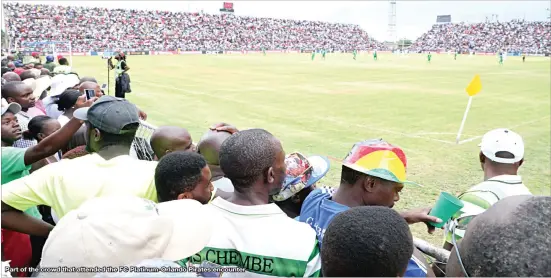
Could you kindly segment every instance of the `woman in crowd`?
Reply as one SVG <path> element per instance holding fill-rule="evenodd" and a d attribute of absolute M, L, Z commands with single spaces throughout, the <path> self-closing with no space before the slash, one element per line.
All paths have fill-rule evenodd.
<path fill-rule="evenodd" d="M 48 116 L 36 116 L 30 120 L 28 126 L 28 130 L 23 133 L 23 138 L 30 140 L 36 140 L 38 143 L 53 133 L 61 128 L 60 123 L 55 119 L 51 118 Z M 61 159 L 60 152 L 34 163 L 30 171 L 31 173 L 35 171 L 48 164 L 56 162 Z"/>
<path fill-rule="evenodd" d="M 58 110 L 63 112 L 57 119 L 62 126 L 69 122 L 70 119 L 73 118 L 73 112 L 82 106 L 86 100 L 85 96 L 82 93 L 75 89 L 68 89 L 58 96 L 54 102 L 58 105 Z"/>

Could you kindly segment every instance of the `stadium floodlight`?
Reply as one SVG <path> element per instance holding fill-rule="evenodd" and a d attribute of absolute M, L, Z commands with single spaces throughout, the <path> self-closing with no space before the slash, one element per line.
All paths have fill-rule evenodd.
<path fill-rule="evenodd" d="M 21 48 L 25 49 L 32 48 L 41 48 L 40 52 L 44 52 L 48 53 L 51 51 L 52 55 L 57 56 L 58 51 L 57 53 L 58 48 L 55 47 L 58 45 L 65 46 L 68 51 L 69 55 L 69 62 L 72 68 L 73 65 L 72 60 L 72 45 L 70 41 L 35 41 L 33 42 L 22 42 L 21 44 Z"/>

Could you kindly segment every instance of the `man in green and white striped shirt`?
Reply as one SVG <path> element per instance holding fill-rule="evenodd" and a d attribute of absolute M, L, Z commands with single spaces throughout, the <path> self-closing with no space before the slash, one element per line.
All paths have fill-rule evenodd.
<path fill-rule="evenodd" d="M 177 263 L 187 266 L 197 266 L 206 261 L 225 267 L 237 267 L 246 273 L 225 271 L 222 276 L 288 277 L 319 277 L 321 265 L 315 231 L 307 224 L 296 221 L 289 217 L 274 203 L 269 203 L 269 196 L 279 192 L 286 174 L 285 154 L 279 140 L 267 131 L 260 129 L 251 129 L 235 133 L 225 140 L 220 149 L 220 166 L 226 177 L 230 179 L 235 189 L 232 196 L 225 200 L 218 197 L 208 205 L 214 216 L 211 220 L 216 225 L 209 244 L 200 252 L 188 258 L 182 259 Z"/>
<path fill-rule="evenodd" d="M 511 196 L 520 195 L 532 195 L 528 188 L 524 185 L 521 178 L 518 174 L 518 169 L 523 164 L 524 150 L 524 144 L 521 136 L 510 130 L 501 128 L 490 131 L 483 136 L 480 146 L 481 150 L 479 156 L 481 166 L 484 172 L 484 181 L 461 194 L 459 197 L 464 203 L 464 207 L 454 216 L 452 220 L 466 219 L 470 216 L 475 216 L 483 212 L 501 199 Z M 452 233 L 449 229 L 451 222 L 448 222 L 445 229 L 445 241 L 444 248 L 451 250 L 452 246 Z M 465 230 L 455 228 L 457 242 L 465 235 Z"/>

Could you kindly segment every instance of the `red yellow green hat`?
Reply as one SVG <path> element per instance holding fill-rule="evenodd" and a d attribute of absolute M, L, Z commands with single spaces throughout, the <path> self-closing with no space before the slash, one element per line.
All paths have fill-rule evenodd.
<path fill-rule="evenodd" d="M 370 139 L 355 144 L 343 162 L 343 165 L 359 172 L 386 180 L 399 183 L 412 183 L 407 181 L 406 180 L 406 176 L 407 160 L 405 154 L 402 149 L 387 142 L 381 139 Z"/>

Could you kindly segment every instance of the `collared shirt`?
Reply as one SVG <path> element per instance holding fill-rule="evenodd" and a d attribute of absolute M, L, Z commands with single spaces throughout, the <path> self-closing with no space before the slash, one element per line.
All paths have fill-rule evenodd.
<path fill-rule="evenodd" d="M 60 218 L 70 211 L 77 208 L 84 202 L 90 198 L 122 194 L 136 196 L 157 202 L 157 195 L 154 182 L 154 173 L 157 162 L 138 160 L 127 155 L 123 155 L 107 160 L 95 153 L 77 158 L 61 161 L 47 165 L 28 176 L 13 181 L 2 186 L 2 201 L 15 209 L 23 211 L 33 206 L 42 205 L 50 206 Z"/>
<path fill-rule="evenodd" d="M 319 241 L 320 246 L 322 246 L 324 234 L 332 219 L 339 213 L 348 210 L 349 207 L 333 201 L 331 199 L 333 192 L 328 188 L 321 188 L 313 191 L 309 194 L 302 205 L 299 221 L 309 224 L 315 231 Z M 427 277 L 427 270 L 423 264 L 412 255 L 409 261 L 404 277 Z"/>
<path fill-rule="evenodd" d="M 223 266 L 232 266 L 245 268 L 246 272 L 236 273 L 235 276 L 274 277 L 317 277 L 320 273 L 321 264 L 315 232 L 307 225 L 296 221 L 290 218 L 275 204 L 271 204 L 251 206 L 243 206 L 232 203 L 218 197 L 208 205 L 216 219 L 212 219 L 216 227 L 209 243 L 202 251 L 189 258 L 178 261 L 180 265 L 191 264 L 200 264 L 204 260 Z"/>
<path fill-rule="evenodd" d="M 529 189 L 523 184 L 521 176 L 517 175 L 501 175 L 489 179 L 478 184 L 472 187 L 458 197 L 463 201 L 464 207 L 451 219 L 456 219 L 460 217 L 472 215 L 477 215 L 483 212 L 492 206 L 501 199 L 512 196 L 525 195 L 532 195 Z M 449 229 L 450 225 L 449 221 L 444 228 L 445 230 L 445 241 L 452 244 L 452 234 Z M 456 228 L 456 240 L 460 240 L 465 235 L 465 230 L 459 229 Z"/>
<path fill-rule="evenodd" d="M 24 132 L 28 129 L 28 125 L 32 117 L 27 113 L 23 111 L 20 111 L 20 112 L 16 114 L 16 116 L 22 132 Z M 37 144 L 35 140 L 29 140 L 22 138 L 17 140 L 13 143 L 13 147 L 22 148 L 26 148 L 31 147 Z"/>

